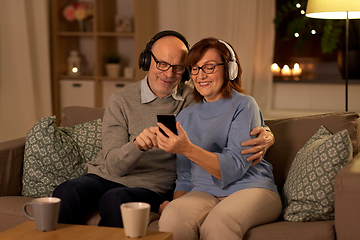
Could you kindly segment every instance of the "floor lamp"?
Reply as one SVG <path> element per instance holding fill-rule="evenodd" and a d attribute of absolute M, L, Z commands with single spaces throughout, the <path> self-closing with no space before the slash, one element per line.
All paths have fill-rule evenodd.
<path fill-rule="evenodd" d="M 348 57 L 349 33 L 349 19 L 360 19 L 360 0 L 308 0 L 307 5 L 306 12 L 306 16 L 311 18 L 328 19 L 346 19 L 346 38 L 345 61 L 345 111 L 348 111 L 348 61 L 349 61 Z"/>

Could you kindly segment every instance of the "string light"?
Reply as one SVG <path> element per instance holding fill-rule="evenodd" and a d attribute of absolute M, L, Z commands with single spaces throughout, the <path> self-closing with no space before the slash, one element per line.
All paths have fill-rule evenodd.
<path fill-rule="evenodd" d="M 314 34 L 312 35 L 316 34 L 316 30 L 312 29 L 314 30 L 311 30 L 311 34 Z"/>
<path fill-rule="evenodd" d="M 300 35 L 300 34 L 296 32 L 294 35 L 297 39 Z"/>
<path fill-rule="evenodd" d="M 296 6 L 297 8 L 301 8 L 301 4 L 299 3 L 297 3 Z"/>

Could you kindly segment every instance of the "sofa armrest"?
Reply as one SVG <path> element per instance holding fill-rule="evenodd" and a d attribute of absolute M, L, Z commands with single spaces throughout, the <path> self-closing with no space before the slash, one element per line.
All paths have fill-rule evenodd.
<path fill-rule="evenodd" d="M 337 240 L 343 240 L 358 239 L 360 235 L 360 230 L 359 226 L 360 220 L 360 154 L 358 154 L 345 166 L 339 171 L 335 179 L 334 187 L 335 189 L 335 227 L 337 238 Z"/>
<path fill-rule="evenodd" d="M 23 162 L 25 146 L 26 138 L 25 137 L 1 143 L 0 144 L 0 196 L 12 196 L 21 195 L 22 180 L 23 168 Z"/>

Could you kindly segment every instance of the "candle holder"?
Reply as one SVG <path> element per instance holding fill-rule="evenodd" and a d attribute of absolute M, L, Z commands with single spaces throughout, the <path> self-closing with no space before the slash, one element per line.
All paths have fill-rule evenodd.
<path fill-rule="evenodd" d="M 79 56 L 77 51 L 76 50 L 72 50 L 67 60 L 68 64 L 68 75 L 81 75 L 81 73 L 80 64 L 81 60 Z"/>
<path fill-rule="evenodd" d="M 302 73 L 302 69 L 301 69 L 299 64 L 297 63 L 295 63 L 294 66 L 295 67 L 291 70 L 292 76 L 297 77 L 299 77 Z"/>
<path fill-rule="evenodd" d="M 294 77 L 295 80 L 298 80 L 302 73 L 302 70 L 299 64 L 297 63 L 295 63 L 293 68 L 291 69 L 287 64 L 282 67 L 284 68 L 280 68 L 277 63 L 273 63 L 271 66 L 271 70 L 274 77 L 284 77 L 285 80 L 287 80 L 291 77 Z"/>
<path fill-rule="evenodd" d="M 281 70 L 281 75 L 285 77 L 290 77 L 291 75 L 291 71 L 288 65 L 284 65 L 284 66 Z"/>
<path fill-rule="evenodd" d="M 281 70 L 277 63 L 273 63 L 271 67 L 271 70 L 273 74 L 273 76 L 277 77 L 281 76 Z"/>

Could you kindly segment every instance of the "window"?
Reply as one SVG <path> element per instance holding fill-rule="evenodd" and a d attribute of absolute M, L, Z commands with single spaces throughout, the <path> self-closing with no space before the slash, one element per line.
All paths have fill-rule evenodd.
<path fill-rule="evenodd" d="M 342 82 L 342 78 L 337 60 L 339 49 L 344 48 L 345 28 L 345 20 L 335 20 L 313 19 L 305 16 L 306 6 L 307 0 L 276 0 L 276 20 L 275 18 L 276 32 L 274 62 L 278 64 L 280 68 L 287 64 L 291 69 L 297 62 L 302 70 L 302 74 L 297 77 L 292 76 L 284 77 L 285 76 L 274 77 L 274 81 L 295 81 L 318 82 Z M 354 39 L 354 44 L 353 48 L 360 50 L 360 20 L 350 20 L 350 39 Z"/>

